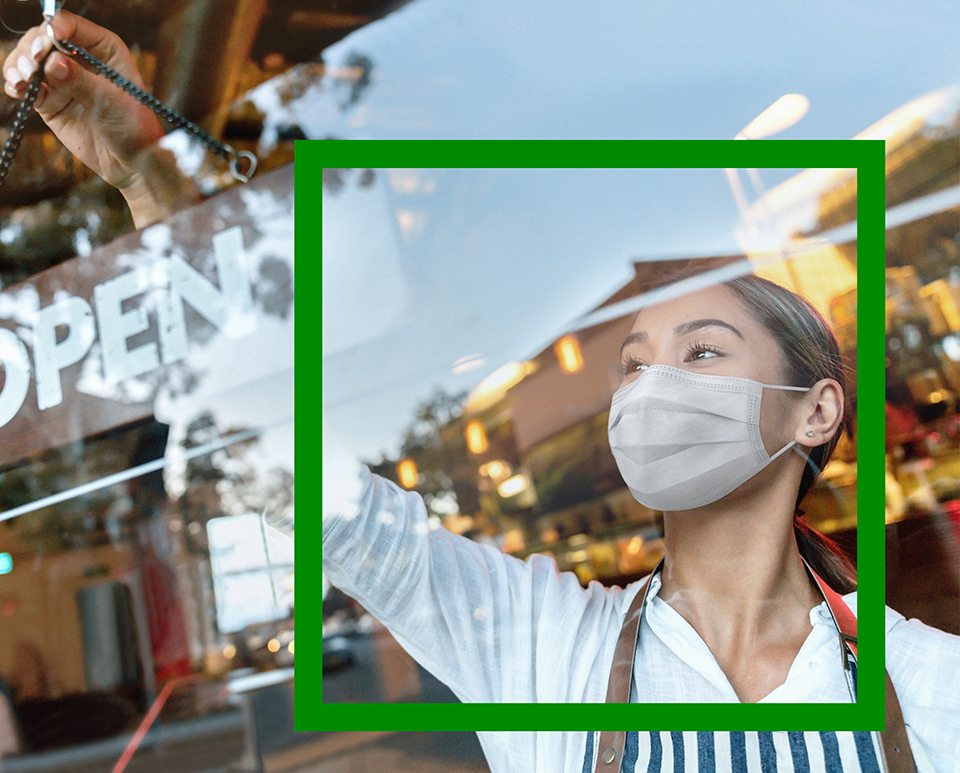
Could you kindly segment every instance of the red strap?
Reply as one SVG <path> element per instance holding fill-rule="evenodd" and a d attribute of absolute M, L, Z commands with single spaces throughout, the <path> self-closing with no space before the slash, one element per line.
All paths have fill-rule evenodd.
<path fill-rule="evenodd" d="M 847 647 L 852 653 L 857 658 L 857 619 L 843 600 L 841 596 L 822 580 L 803 558 L 802 561 L 822 593 L 839 632 L 841 648 L 845 668 L 849 668 L 847 653 Z"/>
<path fill-rule="evenodd" d="M 916 773 L 915 763 L 897 695 L 889 674 L 885 670 L 885 729 L 880 734 L 881 746 L 886 770 L 890 773 Z M 849 668 L 847 647 L 852 653 L 855 660 L 857 656 L 857 620 L 840 595 L 824 582 L 805 561 L 803 562 L 820 589 L 839 631 L 845 668 Z"/>

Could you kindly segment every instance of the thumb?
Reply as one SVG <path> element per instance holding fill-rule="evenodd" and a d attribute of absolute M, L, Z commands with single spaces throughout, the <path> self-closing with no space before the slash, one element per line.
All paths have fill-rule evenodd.
<path fill-rule="evenodd" d="M 75 101 L 88 106 L 96 96 L 96 91 L 103 88 L 103 84 L 97 83 L 91 73 L 59 51 L 53 51 L 47 59 L 44 65 L 45 81 L 34 106 L 44 120 L 48 122 L 54 119 Z"/>

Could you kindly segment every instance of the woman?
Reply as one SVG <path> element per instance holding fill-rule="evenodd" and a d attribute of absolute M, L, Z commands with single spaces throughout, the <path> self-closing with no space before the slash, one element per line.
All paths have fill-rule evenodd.
<path fill-rule="evenodd" d="M 525 563 L 429 526 L 421 499 L 358 467 L 332 439 L 324 438 L 324 570 L 333 583 L 360 600 L 414 656 L 465 701 L 596 702 L 605 700 L 617 641 L 629 609 L 648 584 L 636 649 L 628 649 L 629 700 L 644 702 L 850 702 L 856 695 L 831 612 L 805 562 L 856 611 L 855 579 L 847 561 L 798 519 L 798 506 L 833 450 L 843 423 L 843 371 L 836 340 L 822 318 L 805 301 L 776 285 L 750 275 L 641 310 L 621 350 L 623 381 L 612 400 L 609 427 L 610 444 L 626 483 L 639 501 L 664 512 L 665 560 L 653 579 L 623 588 L 581 587 L 572 574 L 558 574 L 552 560 L 535 554 Z M 882 770 L 879 742 L 868 733 L 628 733 L 626 753 L 614 760 L 624 771 L 671 770 L 680 759 L 710 761 L 716 770 Z M 918 770 L 952 772 L 960 755 L 960 639 L 887 611 L 887 668 L 897 689 Z M 492 770 L 591 771 L 602 752 L 603 739 L 594 733 L 480 733 Z"/>
<path fill-rule="evenodd" d="M 610 445 L 635 497 L 665 511 L 665 562 L 656 576 L 623 589 L 581 584 L 542 555 L 523 562 L 429 525 L 422 500 L 360 467 L 325 431 L 323 463 L 323 565 L 328 577 L 372 611 L 410 652 L 466 701 L 603 702 L 619 637 L 632 604 L 642 598 L 638 640 L 626 657 L 630 701 L 848 701 L 852 698 L 833 619 L 801 556 L 856 609 L 852 572 L 830 547 L 795 519 L 795 509 L 828 459 L 843 421 L 843 379 L 835 340 L 820 317 L 804 302 L 772 284 L 748 277 L 642 310 L 622 350 L 623 380 L 611 406 Z M 128 121 L 110 100 L 127 101 L 125 96 L 55 53 L 43 65 L 49 77 L 38 110 L 58 136 L 96 171 L 122 188 L 140 226 L 165 213 L 167 195 L 155 161 L 140 162 L 156 132 L 150 117 L 132 103 Z M 628 734 L 616 765 L 624 771 L 674 769 L 680 759 L 712 759 L 719 770 L 878 770 L 875 738 L 854 733 L 710 734 Z M 960 641 L 887 611 L 887 667 L 895 682 L 920 772 L 953 770 L 960 755 Z M 492 771 L 588 771 L 602 760 L 601 737 L 584 733 L 480 733 Z M 57 34 L 89 48 L 129 75 L 136 72 L 122 42 L 94 25 L 65 14 L 54 25 Z M 51 46 L 40 29 L 27 34 L 4 64 L 7 94 L 22 96 L 26 81 Z M 119 124 L 88 119 L 119 116 Z"/>

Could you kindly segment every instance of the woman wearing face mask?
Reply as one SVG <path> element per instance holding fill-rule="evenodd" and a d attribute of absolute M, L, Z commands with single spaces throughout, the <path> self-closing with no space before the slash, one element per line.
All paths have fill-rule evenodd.
<path fill-rule="evenodd" d="M 331 439 L 324 446 L 324 570 L 333 583 L 357 598 L 392 631 L 403 646 L 465 701 L 558 702 L 851 702 L 856 696 L 855 643 L 846 644 L 855 625 L 855 577 L 848 562 L 800 521 L 796 509 L 829 457 L 844 422 L 843 371 L 835 337 L 813 307 L 784 289 L 751 275 L 643 309 L 621 349 L 623 383 L 611 399 L 609 442 L 625 481 L 639 502 L 664 512 L 665 559 L 653 576 L 625 588 L 582 587 L 571 573 L 558 574 L 552 559 L 535 555 L 525 563 L 429 526 L 421 499 L 355 466 Z M 915 762 L 920 773 L 955 771 L 960 749 L 960 639 L 887 611 L 887 668 L 896 688 L 909 739 L 885 750 L 877 733 L 479 733 L 493 773 L 504 771 L 838 771 L 884 770 L 884 753 L 892 771 Z"/>

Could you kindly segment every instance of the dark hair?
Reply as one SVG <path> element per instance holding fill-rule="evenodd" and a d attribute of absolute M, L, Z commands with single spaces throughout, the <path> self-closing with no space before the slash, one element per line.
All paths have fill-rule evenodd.
<path fill-rule="evenodd" d="M 768 330 L 777 342 L 783 358 L 782 369 L 783 383 L 793 386 L 812 386 L 823 378 L 834 379 L 845 389 L 844 367 L 837 339 L 829 325 L 811 304 L 786 288 L 751 274 L 722 283 L 736 294 L 754 318 Z M 840 429 L 832 439 L 809 452 L 809 462 L 803 472 L 795 505 L 794 530 L 800 553 L 812 568 L 837 592 L 846 593 L 856 589 L 856 570 L 852 563 L 837 544 L 804 522 L 799 505 L 829 460 L 843 431 L 847 429 L 849 419 L 845 413 Z"/>

